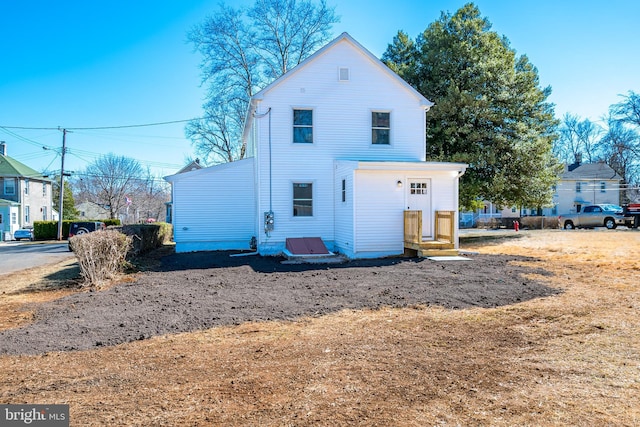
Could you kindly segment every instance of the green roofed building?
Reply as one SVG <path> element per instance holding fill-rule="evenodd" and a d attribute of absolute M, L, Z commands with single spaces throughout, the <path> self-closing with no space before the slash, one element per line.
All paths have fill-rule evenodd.
<path fill-rule="evenodd" d="M 40 173 L 7 155 L 7 148 L 5 142 L 0 142 L 0 240 L 11 240 L 15 231 L 20 228 L 32 226 L 34 221 L 43 220 L 54 220 L 54 216 L 52 200 L 52 182 Z"/>

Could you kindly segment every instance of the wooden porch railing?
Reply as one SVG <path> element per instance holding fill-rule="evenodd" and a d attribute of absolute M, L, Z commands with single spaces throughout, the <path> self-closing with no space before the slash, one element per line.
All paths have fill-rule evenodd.
<path fill-rule="evenodd" d="M 422 240 L 422 211 L 418 210 L 404 210 L 404 241 L 408 243 L 414 243 L 419 244 Z"/>
<path fill-rule="evenodd" d="M 455 211 L 435 211 L 435 240 L 441 242 L 454 243 L 455 224 Z M 404 213 L 404 239 L 406 243 L 422 243 L 422 211 L 416 210 L 406 210 Z"/>
<path fill-rule="evenodd" d="M 454 243 L 455 223 L 455 211 L 436 211 L 436 223 L 435 221 L 436 240 L 441 241 L 445 241 L 450 243 Z"/>

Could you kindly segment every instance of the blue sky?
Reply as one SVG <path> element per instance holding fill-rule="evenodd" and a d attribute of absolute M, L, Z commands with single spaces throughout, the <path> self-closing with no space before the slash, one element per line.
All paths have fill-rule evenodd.
<path fill-rule="evenodd" d="M 216 10 L 218 0 L 131 1 L 115 0 L 104 2 L 69 0 L 63 1 L 3 1 L 0 7 L 0 126 L 44 129 L 0 129 L 0 141 L 6 141 L 8 155 L 38 170 L 59 170 L 62 135 L 56 128 L 109 127 L 177 121 L 199 117 L 205 90 L 200 86 L 199 57 L 186 42 L 186 32 Z M 542 86 L 551 85 L 553 92 L 549 100 L 556 104 L 556 117 L 568 112 L 597 121 L 629 90 L 640 92 L 640 45 L 640 2 L 636 0 L 612 0 L 608 2 L 583 0 L 478 0 L 474 2 L 493 25 L 493 30 L 507 37 L 518 54 L 525 54 L 538 69 Z M 136 159 L 155 174 L 169 175 L 181 168 L 189 157 L 195 157 L 190 141 L 184 138 L 184 122 L 170 125 L 106 130 L 78 130 L 68 134 L 65 170 L 80 171 L 99 156 L 110 152 Z M 466 1 L 400 0 L 349 0 L 334 2 L 327 0 L 330 5 L 335 4 L 342 21 L 333 27 L 335 35 L 346 31 L 379 58 L 399 29 L 414 38 L 445 11 L 456 12 Z M 227 1 L 231 5 L 247 5 L 254 2 L 247 0 Z"/>

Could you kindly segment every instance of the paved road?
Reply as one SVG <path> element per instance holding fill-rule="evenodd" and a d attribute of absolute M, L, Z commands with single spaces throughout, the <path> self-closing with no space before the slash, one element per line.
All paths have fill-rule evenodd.
<path fill-rule="evenodd" d="M 0 276 L 17 271 L 49 264 L 60 262 L 70 258 L 74 258 L 74 254 L 68 250 L 68 246 L 67 242 L 25 242 L 10 241 L 8 242 L 0 242 Z"/>

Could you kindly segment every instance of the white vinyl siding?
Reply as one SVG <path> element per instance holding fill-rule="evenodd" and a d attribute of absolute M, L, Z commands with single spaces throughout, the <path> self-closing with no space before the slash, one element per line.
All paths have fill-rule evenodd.
<path fill-rule="evenodd" d="M 358 190 L 355 199 L 355 246 L 356 252 L 364 252 L 383 253 L 387 252 L 402 253 L 404 249 L 404 221 L 403 212 L 404 188 L 397 188 L 397 174 L 393 172 L 365 171 L 357 171 L 355 184 Z"/>
<path fill-rule="evenodd" d="M 270 236 L 258 232 L 259 245 L 283 245 L 287 237 L 321 237 L 330 248 L 336 237 L 335 203 L 341 199 L 341 180 L 334 181 L 334 160 L 339 159 L 394 161 L 425 161 L 425 112 L 416 96 L 393 78 L 373 65 L 370 59 L 362 55 L 348 41 L 336 45 L 324 55 L 317 57 L 312 63 L 313 67 L 303 67 L 263 94 L 256 110 L 263 112 L 271 108 L 271 135 L 265 118 L 255 120 L 256 137 L 261 142 L 257 147 L 256 158 L 260 160 L 256 166 L 256 176 L 259 196 L 257 212 L 273 210 L 275 215 L 275 226 Z M 393 146 L 375 147 L 371 142 L 371 111 L 393 111 Z M 313 217 L 292 217 L 292 182 L 314 182 Z M 292 143 L 292 109 L 311 108 L 303 106 L 313 106 L 313 144 Z M 335 79 L 337 67 L 349 68 L 350 79 L 348 85 Z M 353 196 L 347 193 L 347 205 Z M 352 187 L 347 176 L 347 189 Z"/>
<path fill-rule="evenodd" d="M 246 159 L 173 176 L 173 213 L 174 235 L 177 253 L 196 250 L 249 249 L 251 237 L 256 235 L 256 223 L 255 198 L 253 172 L 253 159 Z"/>

